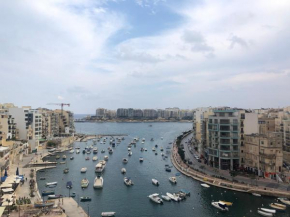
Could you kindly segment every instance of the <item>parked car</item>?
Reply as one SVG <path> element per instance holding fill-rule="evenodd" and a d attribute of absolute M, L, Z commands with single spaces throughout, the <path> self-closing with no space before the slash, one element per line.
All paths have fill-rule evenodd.
<path fill-rule="evenodd" d="M 192 165 L 192 161 L 190 160 L 189 159 L 188 164 Z"/>
<path fill-rule="evenodd" d="M 198 162 L 201 163 L 202 162 L 201 159 L 198 159 Z"/>

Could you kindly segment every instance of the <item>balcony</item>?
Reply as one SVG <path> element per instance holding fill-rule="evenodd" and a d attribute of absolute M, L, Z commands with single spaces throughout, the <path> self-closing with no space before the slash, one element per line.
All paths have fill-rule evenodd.
<path fill-rule="evenodd" d="M 261 157 L 269 159 L 273 159 L 277 156 L 274 154 L 269 154 L 261 153 L 262 152 L 259 153 Z"/>

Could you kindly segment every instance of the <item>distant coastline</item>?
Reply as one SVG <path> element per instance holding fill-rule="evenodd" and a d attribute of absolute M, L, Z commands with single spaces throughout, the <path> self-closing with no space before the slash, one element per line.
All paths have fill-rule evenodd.
<path fill-rule="evenodd" d="M 73 120 L 76 122 L 80 122 L 80 123 L 84 122 L 99 123 L 113 122 L 120 123 L 148 123 L 165 122 L 177 122 L 186 123 L 190 123 L 193 121 L 191 120 L 162 120 L 158 119 L 154 120 L 136 120 L 124 119 L 120 119 L 102 120 L 96 120 L 78 119 Z"/>

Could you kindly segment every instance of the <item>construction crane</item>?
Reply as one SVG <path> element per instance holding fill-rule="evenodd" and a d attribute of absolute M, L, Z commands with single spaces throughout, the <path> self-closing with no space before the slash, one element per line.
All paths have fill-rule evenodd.
<path fill-rule="evenodd" d="M 61 114 L 63 114 L 63 106 L 67 106 L 70 107 L 70 104 L 66 103 L 49 103 L 46 105 L 57 105 L 61 106 Z"/>

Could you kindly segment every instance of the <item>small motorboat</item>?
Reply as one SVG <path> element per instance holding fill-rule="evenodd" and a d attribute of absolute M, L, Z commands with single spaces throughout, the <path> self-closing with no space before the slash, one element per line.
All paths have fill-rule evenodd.
<path fill-rule="evenodd" d="M 146 148 L 143 150 L 147 151 L 147 148 Z"/>
<path fill-rule="evenodd" d="M 126 173 L 126 169 L 124 168 L 122 168 L 121 171 L 122 174 L 125 174 Z"/>
<path fill-rule="evenodd" d="M 123 158 L 122 162 L 125 164 L 128 163 L 128 159 L 127 158 Z"/>
<path fill-rule="evenodd" d="M 212 204 L 211 202 L 212 206 L 216 207 L 216 208 L 221 210 L 222 211 L 228 211 L 229 210 L 227 206 L 226 205 L 226 204 L 219 202 L 212 202 Z"/>
<path fill-rule="evenodd" d="M 271 207 L 278 210 L 282 211 L 286 210 L 286 205 L 281 204 L 277 203 L 271 203 L 270 206 Z"/>
<path fill-rule="evenodd" d="M 286 198 L 278 198 L 278 200 L 284 204 L 289 205 L 290 205 L 290 200 Z"/>
<path fill-rule="evenodd" d="M 177 184 L 177 180 L 176 177 L 169 177 L 169 181 L 174 184 Z"/>
<path fill-rule="evenodd" d="M 97 155 L 96 157 L 95 155 L 92 159 L 92 161 L 97 161 L 98 159 Z"/>
<path fill-rule="evenodd" d="M 80 152 L 80 150 L 76 150 L 76 154 L 79 154 Z"/>
<path fill-rule="evenodd" d="M 64 161 L 66 159 L 66 155 L 63 155 L 62 158 Z"/>
<path fill-rule="evenodd" d="M 85 154 L 86 152 L 86 150 L 83 150 L 82 153 Z"/>
<path fill-rule="evenodd" d="M 275 214 L 276 212 L 276 210 L 274 209 L 260 208 L 262 211 L 269 213 L 271 213 Z"/>
<path fill-rule="evenodd" d="M 55 195 L 55 191 L 53 190 L 45 190 L 43 191 L 42 192 L 42 196 L 53 195 Z"/>
<path fill-rule="evenodd" d="M 40 180 L 45 180 L 47 178 L 43 177 L 40 177 Z"/>
<path fill-rule="evenodd" d="M 45 185 L 46 187 L 49 186 L 57 185 L 57 182 L 49 182 L 51 183 L 46 183 Z"/>
<path fill-rule="evenodd" d="M 128 148 L 129 153 L 131 150 L 131 148 Z"/>
<path fill-rule="evenodd" d="M 83 202 L 91 201 L 91 198 L 89 197 L 83 196 L 85 197 L 80 197 L 80 201 Z"/>
<path fill-rule="evenodd" d="M 256 193 L 252 193 L 253 196 L 261 197 L 261 194 Z"/>
<path fill-rule="evenodd" d="M 76 192 L 71 192 L 73 193 L 69 196 L 74 197 L 76 196 Z"/>
<path fill-rule="evenodd" d="M 56 157 L 56 161 L 58 159 L 60 159 L 60 155 L 56 155 L 55 159 Z"/>
<path fill-rule="evenodd" d="M 167 167 L 166 166 L 165 171 L 170 172 L 171 172 L 171 168 Z"/>
<path fill-rule="evenodd" d="M 109 154 L 113 154 L 113 150 L 111 148 L 109 151 Z"/>
<path fill-rule="evenodd" d="M 139 162 L 143 162 L 144 160 L 143 156 L 142 158 L 141 156 L 139 159 Z"/>
<path fill-rule="evenodd" d="M 160 204 L 163 204 L 163 200 L 160 198 L 158 193 L 155 193 L 148 196 L 153 202 Z"/>
<path fill-rule="evenodd" d="M 232 202 L 222 201 L 220 200 L 219 202 L 226 204 L 228 206 L 232 206 L 234 204 Z"/>
<path fill-rule="evenodd" d="M 105 150 L 102 150 L 101 153 L 105 153 Z"/>
<path fill-rule="evenodd" d="M 48 199 L 56 199 L 61 198 L 64 196 L 62 195 L 48 195 Z"/>
<path fill-rule="evenodd" d="M 103 217 L 108 217 L 115 216 L 116 212 L 102 212 L 101 215 Z"/>
<path fill-rule="evenodd" d="M 93 149 L 93 154 L 97 154 L 98 153 L 98 149 L 96 148 Z"/>
<path fill-rule="evenodd" d="M 274 215 L 271 213 L 260 210 L 256 211 L 259 212 L 257 213 L 263 216 L 271 217 Z"/>
<path fill-rule="evenodd" d="M 53 206 L 55 203 L 56 202 L 52 200 L 49 200 L 45 201 L 38 201 L 34 203 L 34 207 L 36 208 L 45 207 Z"/>
<path fill-rule="evenodd" d="M 125 185 L 130 186 L 134 184 L 130 178 L 124 177 L 124 181 Z"/>
<path fill-rule="evenodd" d="M 104 156 L 104 160 L 107 161 L 108 161 L 109 157 L 108 156 Z"/>
<path fill-rule="evenodd" d="M 132 156 L 132 151 L 130 152 L 128 152 L 128 156 Z"/>
<path fill-rule="evenodd" d="M 171 199 L 177 202 L 180 201 L 180 198 L 177 196 L 167 192 L 166 195 Z"/>
<path fill-rule="evenodd" d="M 156 150 L 153 146 L 152 151 L 156 151 Z"/>
<path fill-rule="evenodd" d="M 91 152 L 92 151 L 88 150 L 87 149 L 86 154 L 90 154 Z"/>
<path fill-rule="evenodd" d="M 155 151 L 155 155 L 158 155 L 157 151 L 156 153 Z"/>
<path fill-rule="evenodd" d="M 162 194 L 161 198 L 166 201 L 171 201 L 171 198 L 169 196 L 163 195 Z"/>
<path fill-rule="evenodd" d="M 69 153 L 72 154 L 74 153 L 74 150 L 70 150 Z"/>
<path fill-rule="evenodd" d="M 94 181 L 94 186 L 92 187 L 97 188 L 103 188 L 103 178 L 101 176 L 97 176 Z"/>
<path fill-rule="evenodd" d="M 67 174 L 68 172 L 69 174 L 69 168 L 65 168 L 63 171 L 63 173 Z"/>
<path fill-rule="evenodd" d="M 66 185 L 67 188 L 70 189 L 72 188 L 72 182 L 70 181 L 68 181 Z"/>
<path fill-rule="evenodd" d="M 81 185 L 82 188 L 87 188 L 89 184 L 89 180 L 85 178 L 83 180 L 82 178 Z"/>
<path fill-rule="evenodd" d="M 209 184 L 203 183 L 200 185 L 206 188 L 209 188 L 211 186 L 207 185 Z"/>
<path fill-rule="evenodd" d="M 71 158 L 70 156 L 70 160 L 73 160 L 74 159 L 73 155 Z"/>
<path fill-rule="evenodd" d="M 159 186 L 159 184 L 158 180 L 154 179 L 152 179 L 152 184 L 157 185 L 155 186 Z"/>
<path fill-rule="evenodd" d="M 85 160 L 89 160 L 91 158 L 87 157 L 86 156 Z"/>
<path fill-rule="evenodd" d="M 81 169 L 81 173 L 86 173 L 87 169 L 86 167 L 82 168 Z"/>
<path fill-rule="evenodd" d="M 158 146 L 156 143 L 155 147 L 157 148 Z"/>

